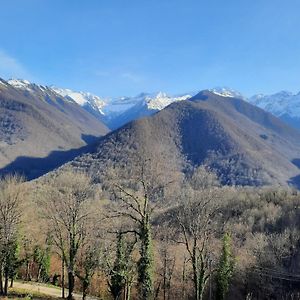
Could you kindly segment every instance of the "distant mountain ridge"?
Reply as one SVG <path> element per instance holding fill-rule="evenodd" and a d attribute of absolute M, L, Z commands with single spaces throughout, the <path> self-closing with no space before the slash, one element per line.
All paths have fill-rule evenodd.
<path fill-rule="evenodd" d="M 81 106 L 87 111 L 106 124 L 111 129 L 115 129 L 120 127 L 128 122 L 144 116 L 149 116 L 159 111 L 174 102 L 186 100 L 198 93 L 195 92 L 172 96 L 163 92 L 153 93 L 142 93 L 136 96 L 130 97 L 108 98 L 103 98 L 88 92 L 78 92 L 68 89 L 60 88 L 53 86 L 39 86 L 42 88 L 50 90 L 71 101 L 73 101 Z M 219 87 L 208 90 L 217 95 L 232 98 L 240 98 L 273 114 L 295 128 L 300 129 L 300 93 L 296 94 L 286 91 L 284 91 L 270 95 L 258 94 L 247 99 L 239 92 L 230 88 L 224 87 Z M 26 80 L 14 80 L 7 81 L 12 85 L 21 89 L 28 90 L 32 84 Z"/>
<path fill-rule="evenodd" d="M 134 120 L 140 117 L 147 116 L 161 110 L 173 102 L 185 100 L 193 96 L 190 94 L 186 94 L 175 96 L 171 96 L 163 92 L 153 93 L 142 93 L 133 97 L 122 97 L 111 99 L 103 99 L 90 93 L 80 92 L 75 92 L 71 90 L 52 87 L 61 96 L 70 98 L 87 110 L 102 120 L 109 128 L 114 129 L 118 128 L 130 121 Z"/>
<path fill-rule="evenodd" d="M 164 108 L 173 102 L 185 100 L 191 97 L 194 94 L 186 94 L 175 96 L 171 96 L 163 92 L 153 93 L 142 93 L 136 96 L 131 97 L 103 98 L 88 92 L 76 91 L 70 89 L 55 87 L 57 86 L 46 86 L 33 84 L 27 80 L 17 79 L 11 79 L 7 82 L 16 88 L 26 91 L 30 91 L 33 86 L 50 91 L 59 95 L 68 101 L 76 103 L 85 109 L 85 110 L 93 115 L 112 129 L 115 129 L 120 127 L 126 123 L 139 117 L 150 115 Z"/>
<path fill-rule="evenodd" d="M 296 94 L 286 91 L 282 91 L 271 95 L 265 95 L 261 94 L 253 96 L 249 100 L 249 102 L 267 111 L 280 118 L 295 128 L 300 129 L 300 92 Z"/>

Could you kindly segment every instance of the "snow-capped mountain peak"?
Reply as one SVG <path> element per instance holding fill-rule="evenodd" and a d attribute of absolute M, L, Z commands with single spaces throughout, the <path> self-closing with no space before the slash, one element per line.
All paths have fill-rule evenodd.
<path fill-rule="evenodd" d="M 10 79 L 6 82 L 10 85 L 17 89 L 23 90 L 31 92 L 38 90 L 45 93 L 50 90 L 52 89 L 47 86 L 36 84 L 24 79 Z"/>
<path fill-rule="evenodd" d="M 255 95 L 249 99 L 249 102 L 279 117 L 284 116 L 288 116 L 292 118 L 300 118 L 300 93 L 294 94 L 288 91 L 282 91 L 271 95 L 267 95 L 261 94 Z"/>
<path fill-rule="evenodd" d="M 75 102 L 81 106 L 86 107 L 88 107 L 92 109 L 97 113 L 104 115 L 103 109 L 106 104 L 106 101 L 95 95 L 88 92 L 79 92 L 73 91 L 69 89 L 65 89 L 52 86 L 51 88 L 58 94 L 70 100 Z"/>
<path fill-rule="evenodd" d="M 148 108 L 148 109 L 155 110 L 161 110 L 167 106 L 174 102 L 185 100 L 186 100 L 192 97 L 191 95 L 173 96 L 175 97 L 170 96 L 163 92 L 160 92 L 155 95 L 151 96 L 148 96 L 145 98 L 145 102 Z"/>
<path fill-rule="evenodd" d="M 245 99 L 245 97 L 239 92 L 233 89 L 225 87 L 215 87 L 215 88 L 208 90 L 211 92 L 217 95 L 224 97 L 236 98 Z"/>
<path fill-rule="evenodd" d="M 12 86 L 19 89 L 30 90 L 31 90 L 30 88 L 31 82 L 27 80 L 21 79 L 9 79 L 7 82 Z"/>

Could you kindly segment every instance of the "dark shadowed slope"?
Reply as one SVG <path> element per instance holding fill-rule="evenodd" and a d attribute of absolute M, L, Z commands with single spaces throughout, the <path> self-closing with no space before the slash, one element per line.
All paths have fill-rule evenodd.
<path fill-rule="evenodd" d="M 272 115 L 240 99 L 218 96 L 208 91 L 204 91 L 189 100 L 173 103 L 155 115 L 132 122 L 104 137 L 92 152 L 77 158 L 68 165 L 89 170 L 92 174 L 100 179 L 111 166 L 121 164 L 125 169 L 133 167 L 131 163 L 135 153 L 140 153 L 154 160 L 162 160 L 166 166 L 175 166 L 178 172 L 188 172 L 191 167 L 206 165 L 215 170 L 223 184 L 255 185 L 276 184 L 285 184 L 300 173 L 299 168 L 292 162 L 300 156 L 300 136 L 297 131 L 289 127 Z"/>
<path fill-rule="evenodd" d="M 66 100 L 46 87 L 31 84 L 24 89 L 20 89 L 12 86 L 2 79 L 0 82 L 0 167 L 2 170 L 1 175 L 3 175 L 5 170 L 16 171 L 12 168 L 7 167 L 20 157 L 37 158 L 45 158 L 49 156 L 51 152 L 58 151 L 62 152 L 83 147 L 92 141 L 91 137 L 100 137 L 106 134 L 109 130 L 102 123 L 75 103 Z M 18 170 L 27 173 L 32 166 L 24 164 L 24 168 L 19 164 Z M 44 168 L 43 163 L 47 163 L 46 160 L 41 160 L 40 165 L 41 170 Z M 69 159 L 66 155 L 66 159 L 62 163 Z"/>

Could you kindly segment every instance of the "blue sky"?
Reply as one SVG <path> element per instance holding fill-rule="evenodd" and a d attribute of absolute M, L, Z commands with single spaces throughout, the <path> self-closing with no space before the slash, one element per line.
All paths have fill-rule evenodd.
<path fill-rule="evenodd" d="M 138 0 L 2 0 L 0 12 L 0 77 L 6 79 L 10 77 L 25 78 L 39 83 L 92 92 L 102 96 L 134 95 L 143 91 L 151 92 L 160 90 L 175 94 L 219 86 L 227 86 L 238 90 L 248 96 L 259 92 L 270 93 L 285 89 L 295 92 L 300 91 L 300 0 L 292 0 Z"/>

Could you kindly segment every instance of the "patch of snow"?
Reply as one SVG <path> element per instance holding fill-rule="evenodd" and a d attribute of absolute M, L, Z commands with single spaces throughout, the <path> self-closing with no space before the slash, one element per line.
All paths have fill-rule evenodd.
<path fill-rule="evenodd" d="M 245 99 L 245 97 L 239 92 L 235 90 L 229 88 L 223 87 L 218 87 L 214 88 L 209 90 L 209 91 L 217 95 L 224 97 L 236 98 Z"/>
<path fill-rule="evenodd" d="M 31 91 L 30 87 L 31 83 L 27 80 L 19 79 L 9 79 L 7 82 L 12 86 L 18 89 L 21 89 Z"/>
<path fill-rule="evenodd" d="M 79 92 L 73 91 L 69 89 L 64 89 L 55 87 L 51 87 L 56 93 L 66 98 L 66 99 L 70 99 L 75 102 L 81 106 L 86 107 L 84 106 L 89 106 L 97 112 L 103 115 L 104 115 L 103 109 L 106 104 L 106 101 L 97 96 L 92 94 L 88 92 Z"/>
<path fill-rule="evenodd" d="M 146 99 L 148 109 L 157 110 L 161 110 L 172 103 L 175 102 L 186 100 L 192 97 L 191 95 L 175 96 L 176 97 L 168 96 L 166 93 L 160 92 L 155 96 L 153 97 L 146 97 L 145 101 Z"/>
<path fill-rule="evenodd" d="M 284 115 L 288 115 L 293 118 L 300 118 L 300 93 L 296 94 L 286 91 L 282 91 L 271 95 L 262 95 L 264 94 L 255 95 L 247 100 L 251 103 L 279 117 Z"/>
<path fill-rule="evenodd" d="M 186 100 L 192 96 L 188 94 L 184 95 L 176 96 L 170 96 L 163 92 L 157 93 L 142 93 L 134 97 L 122 97 L 110 100 L 104 108 L 105 114 L 110 117 L 116 117 L 124 113 L 137 105 L 146 106 L 150 110 L 161 110 L 172 103 L 178 101 Z"/>

